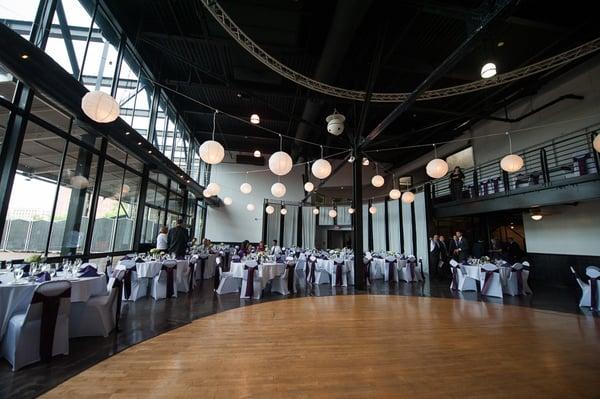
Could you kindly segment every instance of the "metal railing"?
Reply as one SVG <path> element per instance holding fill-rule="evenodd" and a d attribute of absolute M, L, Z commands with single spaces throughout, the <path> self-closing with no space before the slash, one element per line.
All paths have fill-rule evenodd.
<path fill-rule="evenodd" d="M 463 170 L 464 175 L 462 196 L 459 200 L 482 198 L 501 195 L 508 195 L 512 192 L 520 192 L 548 186 L 564 185 L 570 179 L 579 178 L 583 176 L 597 175 L 600 171 L 599 155 L 593 148 L 592 143 L 595 136 L 600 133 L 600 129 L 583 132 L 579 131 L 567 136 L 553 139 L 517 152 L 524 160 L 524 166 L 519 172 L 509 174 L 500 168 L 500 158 L 492 161 Z M 434 181 L 432 193 L 435 203 L 442 203 L 458 200 L 452 197 L 450 186 L 450 175 Z"/>

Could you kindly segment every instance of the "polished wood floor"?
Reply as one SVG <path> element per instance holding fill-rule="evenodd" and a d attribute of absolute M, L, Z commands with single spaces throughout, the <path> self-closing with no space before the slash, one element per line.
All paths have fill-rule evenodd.
<path fill-rule="evenodd" d="M 206 317 L 137 345 L 102 362 L 67 381 L 45 395 L 50 398 L 88 397 L 109 398 L 193 397 L 198 398 L 362 398 L 367 397 L 386 398 L 561 398 L 600 397 L 600 320 L 575 315 L 478 302 L 419 297 L 363 295 L 357 296 L 308 297 L 259 304 Z"/>

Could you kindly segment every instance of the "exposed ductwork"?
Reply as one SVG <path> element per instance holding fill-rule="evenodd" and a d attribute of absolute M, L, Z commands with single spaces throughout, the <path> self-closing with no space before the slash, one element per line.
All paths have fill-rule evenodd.
<path fill-rule="evenodd" d="M 341 68 L 343 60 L 351 44 L 354 34 L 362 21 L 373 0 L 338 0 L 333 19 L 320 59 L 313 77 L 319 81 L 329 83 L 333 80 Z M 302 120 L 315 123 L 321 111 L 321 104 L 311 100 L 307 100 L 302 115 Z M 300 122 L 297 129 L 295 137 L 299 139 L 308 139 L 310 135 L 312 127 L 305 122 Z M 301 156 L 302 142 L 295 140 L 292 156 L 294 160 L 298 160 Z"/>

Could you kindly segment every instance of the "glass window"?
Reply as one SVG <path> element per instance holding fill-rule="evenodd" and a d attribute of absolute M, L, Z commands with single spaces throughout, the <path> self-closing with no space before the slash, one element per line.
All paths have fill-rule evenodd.
<path fill-rule="evenodd" d="M 3 107 L 0 106 L 0 150 L 2 147 L 3 143 L 6 132 L 6 128 L 8 119 L 10 114 L 10 112 L 7 108 Z"/>
<path fill-rule="evenodd" d="M 141 243 L 155 243 L 157 238 L 159 229 L 162 223 L 162 218 L 164 214 L 162 210 L 150 207 L 146 207 L 144 213 L 144 218 L 142 231 L 141 238 Z"/>
<path fill-rule="evenodd" d="M 175 193 L 171 192 L 170 195 L 169 200 L 169 204 L 168 209 L 173 212 L 180 214 L 182 213 L 183 202 L 183 198 Z"/>
<path fill-rule="evenodd" d="M 204 207 L 198 202 L 196 213 L 195 225 L 194 232 L 194 236 L 199 239 L 197 240 L 199 241 L 205 237 L 202 237 L 202 232 L 204 224 Z"/>
<path fill-rule="evenodd" d="M 147 204 L 162 208 L 166 208 L 166 198 L 167 192 L 164 188 L 153 183 L 149 183 L 147 191 L 146 202 Z"/>
<path fill-rule="evenodd" d="M 0 97 L 12 102 L 14 92 L 16 84 L 16 81 L 12 74 L 7 70 L 0 64 Z"/>
<path fill-rule="evenodd" d="M 133 116 L 131 125 L 139 134 L 148 139 L 148 131 L 150 119 L 150 108 L 152 103 L 153 87 L 148 75 L 142 70 L 139 77 L 138 87 L 136 93 L 133 106 Z"/>
<path fill-rule="evenodd" d="M 139 193 L 141 184 L 141 177 L 126 170 L 124 181 L 121 192 L 121 199 L 118 211 L 117 225 L 115 239 L 114 251 L 120 251 L 131 250 L 133 247 L 133 242 L 135 226 L 135 222 L 137 218 L 137 213 L 139 197 Z"/>
<path fill-rule="evenodd" d="M 75 137 L 93 147 L 99 150 L 101 146 L 102 141 L 100 136 L 93 132 L 86 130 L 86 128 L 82 127 L 77 124 L 77 120 L 74 120 L 71 129 L 71 136 Z"/>
<path fill-rule="evenodd" d="M 123 58 L 119 75 L 117 89 L 115 97 L 120 106 L 120 117 L 131 126 L 133 126 L 133 119 L 137 93 L 140 88 L 138 77 L 140 69 L 140 65 L 129 49 L 127 47 L 123 54 Z"/>
<path fill-rule="evenodd" d="M 169 212 L 167 215 L 167 224 L 166 224 L 169 229 L 175 227 L 177 223 L 177 220 L 181 218 L 181 216 L 180 215 Z"/>
<path fill-rule="evenodd" d="M 83 253 L 88 225 L 91 202 L 97 168 L 98 157 L 88 150 L 73 143 L 68 144 L 59 192 L 55 210 L 55 214 L 51 232 L 51 237 L 48 252 L 52 255 L 74 255 Z"/>
<path fill-rule="evenodd" d="M 155 124 L 155 131 L 153 139 L 153 145 L 161 151 L 164 151 L 165 133 L 167 126 L 167 108 L 166 97 L 163 95 L 161 95 L 159 101 Z"/>
<path fill-rule="evenodd" d="M 45 252 L 50 230 L 50 221 L 55 199 L 58 176 L 65 145 L 65 141 L 57 136 L 30 121 L 28 123 L 10 198 L 3 244 L 5 252 L 1 255 L 5 259 L 22 259 L 31 254 L 40 254 Z M 46 145 L 49 141 L 53 142 L 52 146 Z"/>
<path fill-rule="evenodd" d="M 112 250 L 114 237 L 115 237 L 117 216 L 119 215 L 119 200 L 122 188 L 122 183 L 124 172 L 123 168 L 107 160 L 106 159 L 104 166 L 97 207 L 92 237 L 91 248 L 91 253 L 98 253 L 109 252 Z"/>
<path fill-rule="evenodd" d="M 18 33 L 23 37 L 29 39 L 34 19 L 35 19 L 39 4 L 39 0 L 0 0 L 0 21 L 7 26 Z"/>
<path fill-rule="evenodd" d="M 66 132 L 68 133 L 71 121 L 71 117 L 47 100 L 35 94 L 31 108 L 31 113 Z"/>
<path fill-rule="evenodd" d="M 107 146 L 107 155 L 123 164 L 126 164 L 127 156 L 127 154 L 122 150 L 110 142 L 109 142 Z"/>

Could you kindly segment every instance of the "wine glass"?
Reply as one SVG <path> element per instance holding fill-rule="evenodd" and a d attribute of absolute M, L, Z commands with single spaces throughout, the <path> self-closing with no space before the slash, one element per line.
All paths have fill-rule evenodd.
<path fill-rule="evenodd" d="M 22 267 L 18 267 L 14 269 L 15 282 L 16 282 L 22 278 L 24 274 L 24 269 L 23 271 Z"/>

